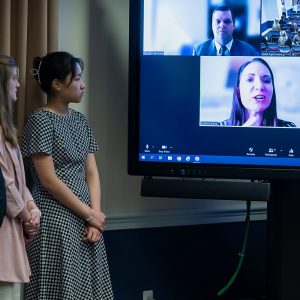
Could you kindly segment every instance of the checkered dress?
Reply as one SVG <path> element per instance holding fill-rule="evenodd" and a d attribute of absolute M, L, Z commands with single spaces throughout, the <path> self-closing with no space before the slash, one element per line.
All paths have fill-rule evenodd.
<path fill-rule="evenodd" d="M 42 213 L 40 232 L 34 240 L 28 245 L 27 249 L 32 272 L 31 281 L 25 288 L 25 300 L 104 300 L 113 299 L 113 295 L 103 237 L 95 244 L 83 242 L 85 222 L 70 210 L 62 205 L 49 194 L 41 185 L 35 171 L 31 166 L 33 185 L 32 193 L 37 205 Z M 88 154 L 97 150 L 97 145 L 88 122 L 81 113 L 71 110 L 70 116 L 62 116 L 42 109 L 40 109 L 31 114 L 25 127 L 23 134 L 22 153 L 24 157 L 29 157 L 35 153 L 45 153 L 52 156 L 57 176 L 85 203 L 89 205 L 89 193 L 85 178 L 86 173 L 85 166 L 85 161 Z"/>

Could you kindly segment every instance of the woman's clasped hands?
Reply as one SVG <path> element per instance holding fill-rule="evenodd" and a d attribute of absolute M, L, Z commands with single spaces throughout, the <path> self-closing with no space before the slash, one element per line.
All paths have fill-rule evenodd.
<path fill-rule="evenodd" d="M 105 228 L 105 219 L 106 217 L 104 213 L 100 211 L 91 209 L 91 216 L 87 219 L 86 220 L 88 223 L 86 227 L 85 228 L 85 234 L 84 241 L 92 243 L 95 243 L 99 241 L 101 237 L 101 234 L 104 232 Z"/>
<path fill-rule="evenodd" d="M 40 227 L 40 222 L 41 214 L 40 210 L 35 208 L 29 211 L 30 215 L 30 217 L 25 221 L 23 221 L 23 227 L 25 236 L 28 241 L 31 241 L 38 232 Z"/>

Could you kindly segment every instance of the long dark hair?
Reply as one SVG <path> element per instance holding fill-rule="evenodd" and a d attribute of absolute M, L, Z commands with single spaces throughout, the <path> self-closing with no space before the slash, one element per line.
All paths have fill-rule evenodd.
<path fill-rule="evenodd" d="M 263 111 L 262 126 L 272 126 L 276 127 L 278 122 L 277 116 L 276 99 L 276 95 L 274 83 L 274 78 L 273 73 L 270 67 L 266 61 L 260 58 L 253 58 L 252 60 L 248 61 L 241 66 L 238 72 L 237 80 L 236 85 L 233 92 L 233 97 L 231 113 L 230 117 L 228 121 L 228 125 L 241 126 L 245 123 L 246 119 L 246 110 L 242 103 L 238 90 L 239 87 L 241 74 L 248 65 L 254 62 L 258 62 L 266 66 L 270 73 L 272 79 L 273 93 L 272 97 L 271 102 L 268 108 Z"/>

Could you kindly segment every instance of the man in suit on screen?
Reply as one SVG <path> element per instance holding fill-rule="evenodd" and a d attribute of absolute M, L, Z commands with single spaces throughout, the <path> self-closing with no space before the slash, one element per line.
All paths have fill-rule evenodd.
<path fill-rule="evenodd" d="M 212 29 L 214 38 L 208 40 L 195 46 L 193 49 L 193 55 L 204 56 L 253 56 L 257 55 L 255 48 L 249 44 L 233 37 L 233 33 L 235 28 L 235 23 L 234 18 L 230 9 L 226 6 L 219 6 L 213 11 L 212 16 Z"/>

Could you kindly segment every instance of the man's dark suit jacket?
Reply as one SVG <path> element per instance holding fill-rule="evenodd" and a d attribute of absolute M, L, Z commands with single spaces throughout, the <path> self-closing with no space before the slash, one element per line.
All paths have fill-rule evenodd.
<path fill-rule="evenodd" d="M 2 224 L 3 220 L 6 210 L 6 190 L 5 183 L 1 169 L 0 170 L 0 227 Z"/>
<path fill-rule="evenodd" d="M 234 38 L 230 52 L 230 56 L 254 56 L 258 55 L 258 54 L 254 47 L 247 43 L 243 41 Z M 217 51 L 215 46 L 214 39 L 211 39 L 197 45 L 193 48 L 193 55 L 198 56 L 215 56 L 217 55 L 216 51 Z"/>

